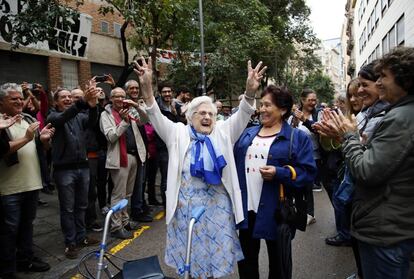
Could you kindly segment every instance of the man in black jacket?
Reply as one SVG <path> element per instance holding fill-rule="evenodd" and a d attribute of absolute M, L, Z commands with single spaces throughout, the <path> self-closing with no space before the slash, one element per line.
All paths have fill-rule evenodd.
<path fill-rule="evenodd" d="M 164 83 L 160 84 L 159 87 L 160 96 L 157 98 L 157 102 L 160 108 L 162 114 L 172 121 L 175 122 L 180 122 L 176 111 L 172 103 L 173 99 L 172 97 L 173 91 L 173 86 L 165 81 Z M 156 135 L 157 155 L 157 164 L 160 169 L 161 179 L 161 183 L 160 183 L 162 202 L 165 207 L 166 201 L 165 193 L 167 186 L 167 181 L 168 159 L 168 150 L 166 145 L 158 135 Z"/>
<path fill-rule="evenodd" d="M 56 108 L 49 115 L 46 122 L 52 124 L 56 129 L 55 136 L 52 141 L 52 161 L 54 168 L 54 177 L 58 190 L 61 224 L 65 239 L 65 257 L 72 259 L 77 258 L 79 246 L 83 246 L 97 244 L 97 240 L 86 237 L 85 218 L 85 212 L 88 205 L 89 172 L 85 138 L 84 135 L 88 128 L 93 128 L 97 120 L 97 96 L 98 92 L 95 87 L 91 87 L 85 91 L 84 99 L 73 102 L 71 92 L 65 89 L 59 89 L 55 92 L 54 97 Z M 89 113 L 80 113 L 85 110 L 89 110 Z"/>

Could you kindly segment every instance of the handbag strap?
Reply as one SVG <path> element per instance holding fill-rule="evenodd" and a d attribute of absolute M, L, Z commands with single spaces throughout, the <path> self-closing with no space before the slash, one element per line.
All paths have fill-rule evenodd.
<path fill-rule="evenodd" d="M 292 152 L 293 140 L 295 129 L 296 128 L 292 128 L 291 131 L 290 141 L 289 146 L 289 152 L 288 157 L 289 161 L 292 161 Z M 284 186 L 285 185 L 281 184 L 279 186 L 279 199 L 280 201 L 284 201 L 285 199 L 285 191 Z"/>

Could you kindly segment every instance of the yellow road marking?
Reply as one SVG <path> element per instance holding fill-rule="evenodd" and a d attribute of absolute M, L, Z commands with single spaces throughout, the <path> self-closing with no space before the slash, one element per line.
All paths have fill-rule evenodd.
<path fill-rule="evenodd" d="M 165 215 L 165 211 L 163 210 L 161 211 L 155 215 L 154 219 L 157 220 L 158 220 L 162 219 Z"/>
<path fill-rule="evenodd" d="M 139 230 L 134 231 L 134 235 L 133 238 L 125 240 L 124 240 L 109 250 L 109 253 L 114 254 L 115 254 L 123 249 L 127 246 L 135 239 L 141 235 L 144 231 L 150 229 L 150 226 L 143 226 L 138 229 Z M 165 216 L 165 212 L 166 211 L 162 210 L 155 215 L 154 219 L 156 220 L 160 220 Z M 81 274 L 77 274 L 73 276 L 72 275 L 71 279 L 82 279 L 84 278 Z"/>
<path fill-rule="evenodd" d="M 144 231 L 150 228 L 150 226 L 142 226 L 142 227 L 135 231 L 134 234 L 133 238 L 124 240 L 109 250 L 109 253 L 114 254 L 115 254 L 123 249 L 128 245 L 135 239 L 141 235 Z"/>

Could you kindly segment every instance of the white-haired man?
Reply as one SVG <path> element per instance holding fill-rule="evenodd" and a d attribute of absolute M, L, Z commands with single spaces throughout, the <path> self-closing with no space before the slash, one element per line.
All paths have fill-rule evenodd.
<path fill-rule="evenodd" d="M 23 107 L 23 95 L 20 86 L 14 83 L 5 83 L 0 88 L 0 118 L 12 117 L 16 121 L 14 125 L 0 131 L 1 140 L 7 142 L 9 147 L 7 152 L 0 162 L 0 245 L 1 249 L 0 258 L 0 278 L 15 278 L 15 271 L 26 271 L 43 272 L 50 269 L 49 265 L 33 255 L 33 222 L 36 216 L 39 191 L 42 187 L 41 173 L 38 155 L 42 151 L 43 145 L 47 145 L 55 130 L 49 125 L 43 128 L 39 135 L 38 131 L 39 123 L 34 118 L 27 114 L 22 113 Z"/>

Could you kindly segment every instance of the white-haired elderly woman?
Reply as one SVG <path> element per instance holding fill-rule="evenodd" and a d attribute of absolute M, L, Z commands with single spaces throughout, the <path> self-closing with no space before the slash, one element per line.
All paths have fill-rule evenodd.
<path fill-rule="evenodd" d="M 146 112 L 157 133 L 167 145 L 169 154 L 168 177 L 166 195 L 167 199 L 166 204 L 167 240 L 165 259 L 166 263 L 181 273 L 184 267 L 187 230 L 192 208 L 205 205 L 206 211 L 194 228 L 191 259 L 191 277 L 196 278 L 218 278 L 232 273 L 236 264 L 243 256 L 236 230 L 236 224 L 244 220 L 241 196 L 233 152 L 233 146 L 247 125 L 251 115 L 255 112 L 254 97 L 266 69 L 261 62 L 253 69 L 248 61 L 248 75 L 246 83 L 246 91 L 237 112 L 225 121 L 216 121 L 217 109 L 209 97 L 205 96 L 194 98 L 188 107 L 186 115 L 188 121 L 188 125 L 172 122 L 162 115 L 153 95 L 152 86 L 152 72 L 151 61 L 146 63 L 141 57 L 142 66 L 136 63 L 136 72 L 140 82 L 142 94 L 147 106 Z"/>

